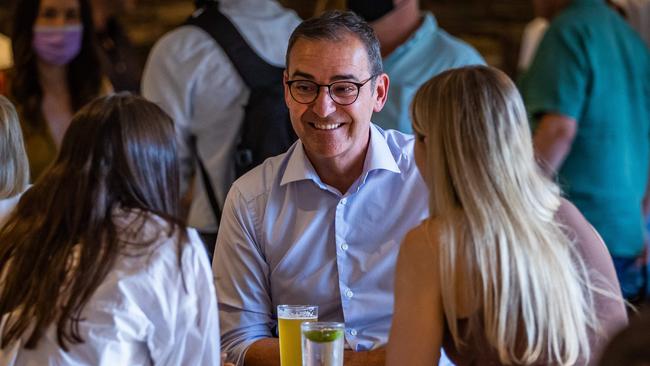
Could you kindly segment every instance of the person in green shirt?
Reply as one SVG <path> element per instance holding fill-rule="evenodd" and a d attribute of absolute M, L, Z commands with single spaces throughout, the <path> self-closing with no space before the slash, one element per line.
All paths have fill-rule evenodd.
<path fill-rule="evenodd" d="M 581 211 L 602 236 L 613 258 L 624 296 L 633 302 L 641 301 L 648 293 L 648 264 L 644 257 L 646 240 L 643 203 L 647 195 L 648 171 L 650 148 L 650 53 L 644 43 L 619 14 L 606 5 L 606 0 L 533 0 L 537 12 L 551 21 L 530 68 L 520 79 L 520 88 L 533 125 L 535 150 L 540 163 L 549 175 L 557 174 L 558 181 L 567 196 Z"/>

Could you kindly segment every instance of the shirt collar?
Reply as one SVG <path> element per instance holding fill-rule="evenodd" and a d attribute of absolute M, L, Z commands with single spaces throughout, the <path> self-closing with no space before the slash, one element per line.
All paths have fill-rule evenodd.
<path fill-rule="evenodd" d="M 369 172 L 375 170 L 385 170 L 400 174 L 401 172 L 396 161 L 381 131 L 374 124 L 370 124 L 370 140 L 368 149 L 365 160 L 361 177 L 366 177 Z M 292 151 L 280 184 L 282 186 L 289 183 L 302 180 L 311 180 L 320 185 L 324 185 L 305 153 L 302 142 L 298 142 Z"/>

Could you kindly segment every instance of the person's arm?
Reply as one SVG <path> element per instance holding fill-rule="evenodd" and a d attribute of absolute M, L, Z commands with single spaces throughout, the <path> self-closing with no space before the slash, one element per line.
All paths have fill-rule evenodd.
<path fill-rule="evenodd" d="M 164 37 L 155 44 L 150 53 L 145 66 L 142 78 L 141 89 L 142 96 L 155 103 L 169 115 L 174 122 L 177 138 L 177 148 L 180 164 L 181 194 L 185 195 L 189 187 L 189 183 L 193 174 L 193 160 L 189 146 L 190 134 L 191 110 L 193 106 L 194 74 L 199 72 L 195 70 L 191 73 L 185 65 L 177 60 L 176 50 L 181 39 L 178 35 L 178 30 Z"/>
<path fill-rule="evenodd" d="M 244 366 L 280 366 L 279 342 L 278 338 L 265 338 L 257 341 L 250 346 L 246 352 Z"/>
<path fill-rule="evenodd" d="M 562 199 L 562 203 L 557 213 L 557 217 L 560 221 L 571 233 L 588 271 L 593 288 L 600 289 L 593 292 L 596 314 L 601 330 L 596 341 L 601 342 L 605 341 L 621 328 L 627 324 L 627 315 L 616 271 L 610 254 L 605 244 L 599 234 L 576 207 L 566 199 Z M 596 346 L 596 350 L 604 345 L 601 343 Z"/>
<path fill-rule="evenodd" d="M 575 119 L 561 114 L 551 113 L 543 115 L 534 134 L 533 141 L 536 156 L 542 168 L 549 177 L 555 175 L 562 165 L 569 153 L 577 131 L 577 123 Z"/>
<path fill-rule="evenodd" d="M 257 341 L 250 346 L 245 356 L 245 366 L 280 366 L 279 342 L 277 338 L 266 338 Z M 349 366 L 383 366 L 385 363 L 385 348 L 363 352 L 357 352 L 350 350 L 344 350 L 344 365 Z"/>
<path fill-rule="evenodd" d="M 644 215 L 644 219 L 647 221 L 650 216 L 650 174 L 647 178 L 646 187 L 644 197 L 642 203 L 642 211 Z M 649 175 L 650 173 L 650 167 L 649 169 Z"/>
<path fill-rule="evenodd" d="M 578 27 L 570 27 L 559 25 L 551 25 L 546 31 L 528 71 L 520 78 L 519 89 L 526 106 L 528 116 L 533 123 L 534 131 L 533 141 L 536 156 L 542 168 L 548 176 L 553 176 L 561 167 L 570 152 L 577 131 L 579 119 L 589 101 L 591 80 L 593 73 L 589 55 L 584 49 L 585 35 Z"/>
<path fill-rule="evenodd" d="M 249 354 L 251 346 L 258 341 L 274 337 L 272 329 L 276 323 L 272 316 L 273 312 L 270 291 L 270 268 L 266 262 L 258 238 L 259 224 L 255 221 L 263 208 L 256 207 L 256 200 L 247 200 L 240 191 L 240 187 L 236 183 L 231 189 L 225 202 L 213 260 L 213 272 L 218 301 L 222 348 L 228 354 L 227 361 L 240 366 L 244 364 L 244 356 Z"/>
<path fill-rule="evenodd" d="M 439 266 L 434 243 L 427 243 L 426 223 L 409 232 L 401 247 L 397 262 L 395 281 L 395 299 L 393 319 L 387 351 L 386 359 L 386 366 L 408 365 L 412 366 L 425 365 L 437 365 L 440 359 L 440 350 L 442 343 L 444 320 L 438 270 Z"/>

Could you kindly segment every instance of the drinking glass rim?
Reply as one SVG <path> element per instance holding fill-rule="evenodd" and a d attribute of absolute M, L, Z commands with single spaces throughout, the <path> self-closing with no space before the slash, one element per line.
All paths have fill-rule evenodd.
<path fill-rule="evenodd" d="M 314 321 L 306 321 L 301 324 L 301 329 L 305 329 L 310 328 L 309 330 L 322 330 L 333 329 L 337 330 L 341 329 L 345 329 L 345 322 L 336 322 Z"/>
<path fill-rule="evenodd" d="M 313 320 L 313 318 L 318 318 L 318 313 L 319 307 L 316 305 L 277 305 L 277 319 L 306 319 Z"/>

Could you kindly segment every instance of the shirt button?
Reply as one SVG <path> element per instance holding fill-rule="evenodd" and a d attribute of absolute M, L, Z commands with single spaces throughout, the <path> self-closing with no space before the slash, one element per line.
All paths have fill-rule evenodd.
<path fill-rule="evenodd" d="M 344 242 L 341 246 L 341 248 L 343 251 L 347 251 L 348 249 L 348 245 L 345 243 Z"/>
<path fill-rule="evenodd" d="M 357 331 L 356 329 L 352 329 L 351 328 L 350 333 L 352 336 L 356 336 L 357 335 Z"/>
<path fill-rule="evenodd" d="M 344 198 L 340 200 L 340 202 L 342 205 L 346 205 L 347 203 L 347 198 Z"/>
<path fill-rule="evenodd" d="M 348 298 L 352 298 L 354 294 L 353 293 L 352 291 L 348 289 L 345 294 Z"/>

